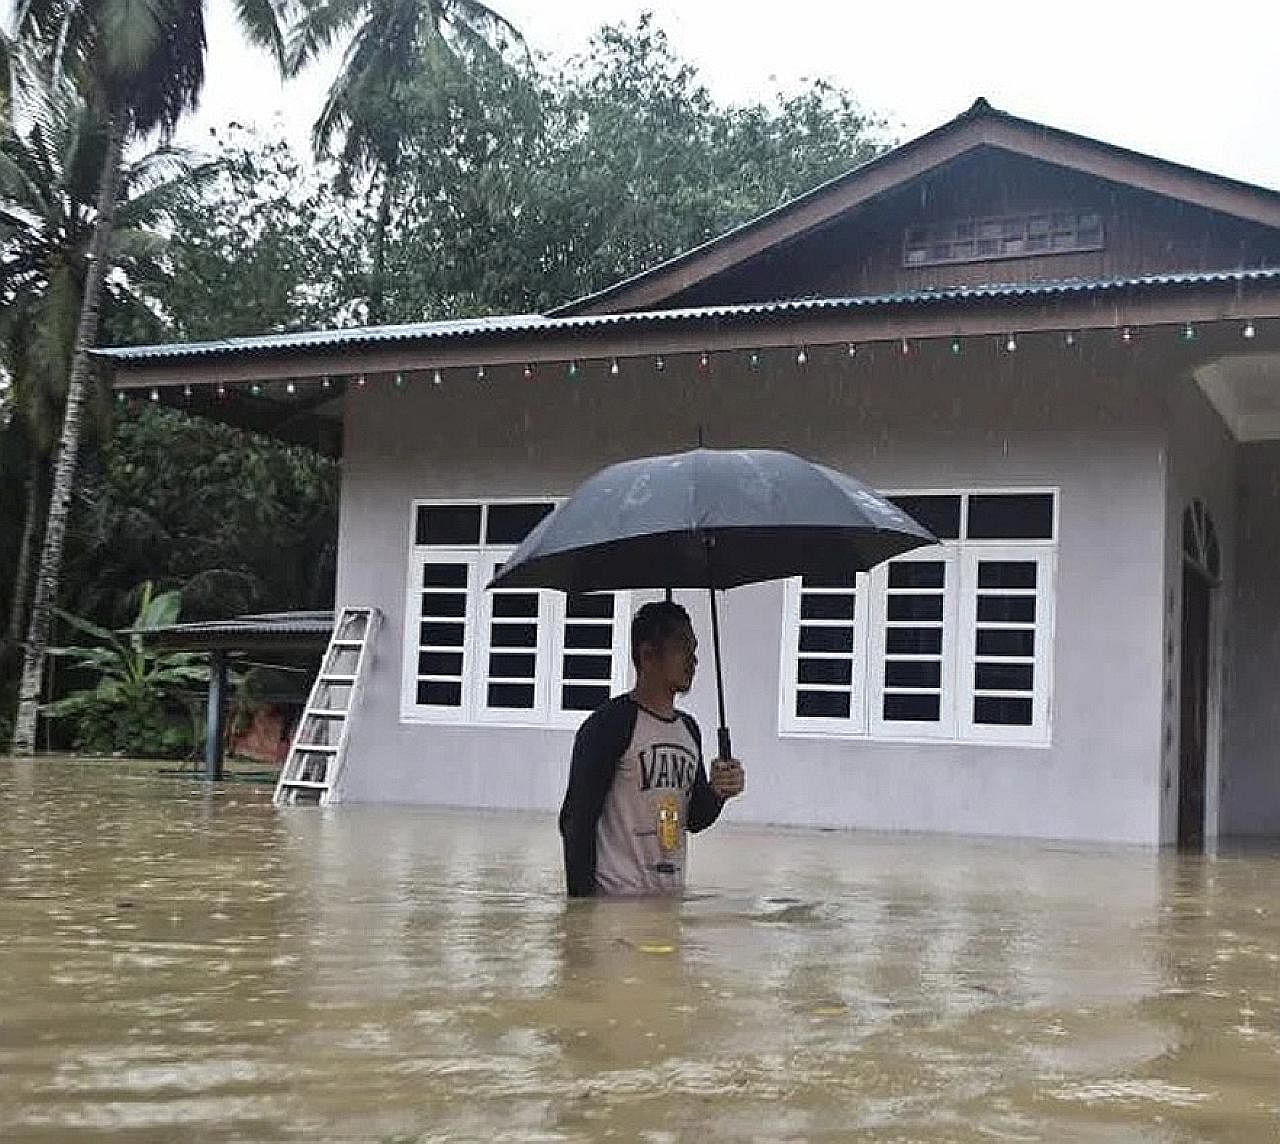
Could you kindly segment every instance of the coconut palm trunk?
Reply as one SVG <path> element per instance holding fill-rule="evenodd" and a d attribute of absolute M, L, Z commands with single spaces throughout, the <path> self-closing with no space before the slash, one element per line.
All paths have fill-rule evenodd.
<path fill-rule="evenodd" d="M 386 285 L 386 260 L 387 244 L 398 169 L 398 149 L 383 158 L 383 177 L 375 223 L 372 276 L 368 305 L 368 315 L 370 323 L 377 324 L 386 319 L 385 289 Z"/>
<path fill-rule="evenodd" d="M 34 461 L 34 470 L 28 480 L 26 514 L 14 573 L 13 590 L 6 639 L 7 645 L 16 646 L 21 643 L 25 629 L 28 599 L 30 594 L 34 547 L 37 542 L 37 532 L 40 521 L 44 519 L 43 482 L 41 470 L 42 458 L 36 457 Z"/>
<path fill-rule="evenodd" d="M 107 144 L 99 182 L 94 230 L 89 249 L 86 277 L 64 407 L 62 430 L 54 456 L 47 522 L 41 548 L 24 654 L 12 748 L 13 755 L 34 754 L 42 683 L 53 614 L 57 598 L 65 537 L 79 453 L 82 409 L 91 375 L 89 352 L 97 337 L 101 298 L 107 271 L 126 128 L 126 116 L 122 105 L 113 107 L 107 123 Z"/>

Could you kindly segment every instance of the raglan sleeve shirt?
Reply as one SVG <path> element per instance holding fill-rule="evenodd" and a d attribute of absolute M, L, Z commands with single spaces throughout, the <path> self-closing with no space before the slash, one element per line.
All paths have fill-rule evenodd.
<path fill-rule="evenodd" d="M 582 724 L 575 738 L 566 793 L 558 820 L 563 842 L 567 889 L 570 897 L 589 897 L 596 893 L 597 829 L 617 768 L 630 743 L 635 726 L 638 708 L 629 697 L 619 696 L 601 707 Z M 696 833 L 716 821 L 725 802 L 711 788 L 700 756 L 687 810 L 687 830 Z M 685 721 L 701 751 L 701 736 L 695 720 L 684 714 Z"/>

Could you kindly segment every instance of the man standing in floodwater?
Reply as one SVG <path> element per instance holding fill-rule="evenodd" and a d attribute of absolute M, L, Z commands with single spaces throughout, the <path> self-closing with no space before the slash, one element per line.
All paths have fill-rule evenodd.
<path fill-rule="evenodd" d="M 744 790 L 744 769 L 736 759 L 714 761 L 710 781 L 703 766 L 700 729 L 693 717 L 675 708 L 675 697 L 689 692 L 697 663 L 697 641 L 686 609 L 669 601 L 644 604 L 632 619 L 631 650 L 638 677 L 632 691 L 601 706 L 582 724 L 575 739 L 568 784 L 559 819 L 569 896 L 679 894 L 685 882 L 687 832 L 698 832 L 716 822 L 725 801 Z"/>

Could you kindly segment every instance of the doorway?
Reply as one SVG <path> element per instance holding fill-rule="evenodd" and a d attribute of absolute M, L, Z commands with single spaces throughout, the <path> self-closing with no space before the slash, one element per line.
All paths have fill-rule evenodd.
<path fill-rule="evenodd" d="M 1203 852 L 1206 829 L 1209 686 L 1212 590 L 1220 580 L 1220 551 L 1213 523 L 1202 502 L 1195 500 L 1185 511 L 1183 521 L 1183 549 L 1179 769 L 1177 844 L 1180 849 Z"/>

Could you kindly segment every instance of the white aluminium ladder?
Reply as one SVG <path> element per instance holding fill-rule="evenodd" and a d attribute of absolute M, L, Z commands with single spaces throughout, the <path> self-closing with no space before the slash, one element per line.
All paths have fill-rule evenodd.
<path fill-rule="evenodd" d="M 302 804 L 328 805 L 334 798 L 345 757 L 351 718 L 358 702 L 369 659 L 369 651 L 381 614 L 373 607 L 347 607 L 340 610 L 330 640 L 279 777 L 274 796 L 275 806 Z"/>

